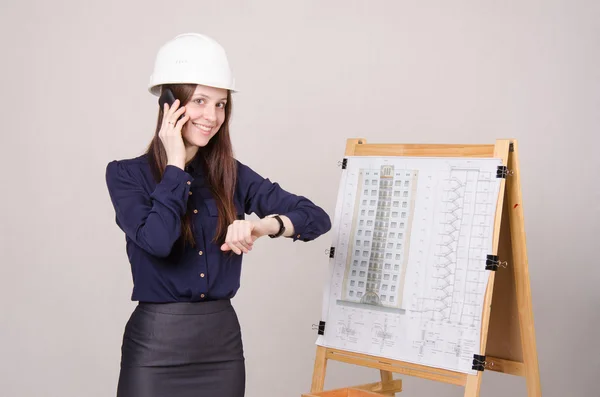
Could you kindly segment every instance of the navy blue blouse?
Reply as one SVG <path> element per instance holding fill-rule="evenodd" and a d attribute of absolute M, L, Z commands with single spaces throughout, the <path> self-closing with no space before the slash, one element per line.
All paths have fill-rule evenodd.
<path fill-rule="evenodd" d="M 185 170 L 168 165 L 160 182 L 156 183 L 151 173 L 147 154 L 136 158 L 110 162 L 106 169 L 106 181 L 111 200 L 115 210 L 117 224 L 125 234 L 127 252 L 132 271 L 133 283 L 132 301 L 159 302 L 198 301 L 232 298 L 239 288 L 242 259 L 244 254 L 238 255 L 220 251 L 221 244 L 212 242 L 216 229 L 218 217 L 217 206 L 199 167 L 188 166 Z M 254 213 L 261 218 L 274 213 L 287 216 L 294 226 L 295 233 L 291 238 L 295 241 L 311 241 L 330 230 L 331 224 L 328 214 L 307 198 L 290 193 L 268 179 L 261 176 L 247 166 L 237 161 L 238 177 L 234 200 L 239 219 L 244 219 L 245 215 Z M 196 247 L 181 244 L 181 218 L 189 208 L 192 219 L 192 226 Z"/>

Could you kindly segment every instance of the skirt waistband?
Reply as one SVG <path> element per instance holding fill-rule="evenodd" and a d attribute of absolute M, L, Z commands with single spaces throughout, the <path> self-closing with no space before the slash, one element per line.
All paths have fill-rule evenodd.
<path fill-rule="evenodd" d="M 232 307 L 230 299 L 221 299 L 223 300 L 218 300 L 194 302 L 173 302 L 161 303 L 141 302 L 137 303 L 139 308 L 158 313 L 173 314 L 208 314 L 215 313 L 226 310 L 231 307 Z"/>

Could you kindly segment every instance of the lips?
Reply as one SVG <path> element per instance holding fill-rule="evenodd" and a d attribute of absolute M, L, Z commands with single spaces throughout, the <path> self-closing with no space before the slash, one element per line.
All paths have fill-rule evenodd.
<path fill-rule="evenodd" d="M 191 123 L 195 125 L 193 126 L 197 128 L 205 135 L 210 135 L 211 131 L 213 130 L 214 126 L 207 125 L 203 124 L 195 123 Z"/>
<path fill-rule="evenodd" d="M 193 123 L 195 126 L 199 128 L 203 131 L 210 132 L 213 128 L 212 126 L 208 125 Z"/>

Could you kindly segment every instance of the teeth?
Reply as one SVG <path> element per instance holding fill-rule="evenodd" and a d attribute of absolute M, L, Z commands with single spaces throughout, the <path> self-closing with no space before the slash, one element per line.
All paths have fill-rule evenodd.
<path fill-rule="evenodd" d="M 210 127 L 194 123 L 193 123 L 195 126 L 204 131 L 209 132 L 212 130 L 212 127 Z"/>

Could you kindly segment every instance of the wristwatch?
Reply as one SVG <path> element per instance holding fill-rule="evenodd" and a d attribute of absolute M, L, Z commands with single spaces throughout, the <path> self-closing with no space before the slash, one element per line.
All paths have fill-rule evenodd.
<path fill-rule="evenodd" d="M 286 230 L 284 224 L 282 220 L 278 214 L 271 214 L 273 215 L 268 215 L 267 218 L 275 218 L 278 222 L 280 226 L 280 227 L 279 231 L 275 234 L 269 234 L 269 237 L 272 238 L 276 238 L 282 236 Z"/>

